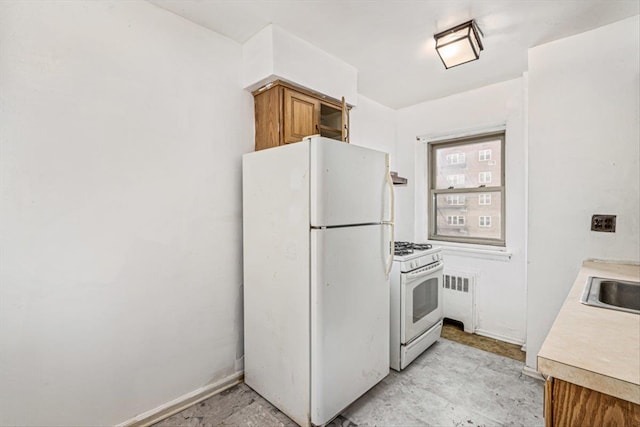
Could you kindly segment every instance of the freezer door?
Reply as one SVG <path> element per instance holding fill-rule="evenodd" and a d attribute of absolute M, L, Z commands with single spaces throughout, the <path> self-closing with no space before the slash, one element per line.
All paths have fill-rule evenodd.
<path fill-rule="evenodd" d="M 387 224 L 326 229 L 315 229 L 311 231 L 311 422 L 315 425 L 324 425 L 382 379 L 389 373 L 389 308 L 390 288 L 385 273 L 386 262 L 389 256 L 390 230 Z"/>
<path fill-rule="evenodd" d="M 388 162 L 388 155 L 385 153 L 321 137 L 312 137 L 311 142 L 310 175 L 310 216 L 311 226 L 330 226 L 375 223 L 392 220 L 392 183 L 389 177 Z"/>

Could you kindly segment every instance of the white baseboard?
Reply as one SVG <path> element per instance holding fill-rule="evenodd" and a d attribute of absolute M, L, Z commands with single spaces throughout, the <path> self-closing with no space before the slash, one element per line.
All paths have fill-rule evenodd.
<path fill-rule="evenodd" d="M 526 365 L 525 365 L 522 370 L 523 374 L 533 378 L 536 379 L 544 381 L 544 377 L 536 370 Z"/>
<path fill-rule="evenodd" d="M 116 427 L 147 427 L 160 421 L 208 398 L 240 383 L 244 377 L 244 371 L 239 371 L 214 383 L 202 387 L 155 408 L 116 425 Z"/>
<path fill-rule="evenodd" d="M 505 342 L 522 346 L 525 343 L 524 340 L 517 339 L 497 334 L 484 330 L 476 328 L 475 333 L 482 336 L 499 340 Z"/>

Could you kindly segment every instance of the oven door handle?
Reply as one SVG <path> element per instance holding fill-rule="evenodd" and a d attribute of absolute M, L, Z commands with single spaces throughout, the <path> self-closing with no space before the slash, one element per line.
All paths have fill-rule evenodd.
<path fill-rule="evenodd" d="M 442 260 L 440 260 L 435 263 L 429 266 L 435 265 L 435 266 L 422 271 L 422 267 L 416 271 L 405 273 L 408 279 L 415 279 L 430 275 L 443 269 L 444 268 L 444 264 Z"/>

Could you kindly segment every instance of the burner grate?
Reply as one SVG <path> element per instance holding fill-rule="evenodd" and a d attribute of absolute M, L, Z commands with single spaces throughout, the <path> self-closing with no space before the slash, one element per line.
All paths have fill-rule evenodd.
<path fill-rule="evenodd" d="M 414 251 L 428 250 L 432 248 L 432 245 L 427 243 L 419 244 L 411 242 L 400 241 L 396 241 L 394 244 L 394 254 L 399 256 L 408 255 L 414 253 Z"/>
<path fill-rule="evenodd" d="M 413 249 L 416 250 L 428 250 L 432 248 L 432 246 L 433 245 L 424 243 L 422 244 L 413 243 Z"/>

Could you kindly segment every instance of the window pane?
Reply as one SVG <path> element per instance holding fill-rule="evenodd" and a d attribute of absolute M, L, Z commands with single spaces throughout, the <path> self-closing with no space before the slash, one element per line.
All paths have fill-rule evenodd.
<path fill-rule="evenodd" d="M 480 142 L 461 145 L 448 145 L 434 148 L 436 166 L 435 189 L 458 188 L 476 188 L 481 185 L 492 186 L 502 186 L 501 180 L 502 174 L 500 161 L 501 157 L 501 139 Z"/>
<path fill-rule="evenodd" d="M 501 191 L 482 193 L 437 194 L 436 199 L 436 234 L 440 236 L 497 239 L 501 239 Z M 450 204 L 451 199 L 465 201 L 460 204 Z"/>

